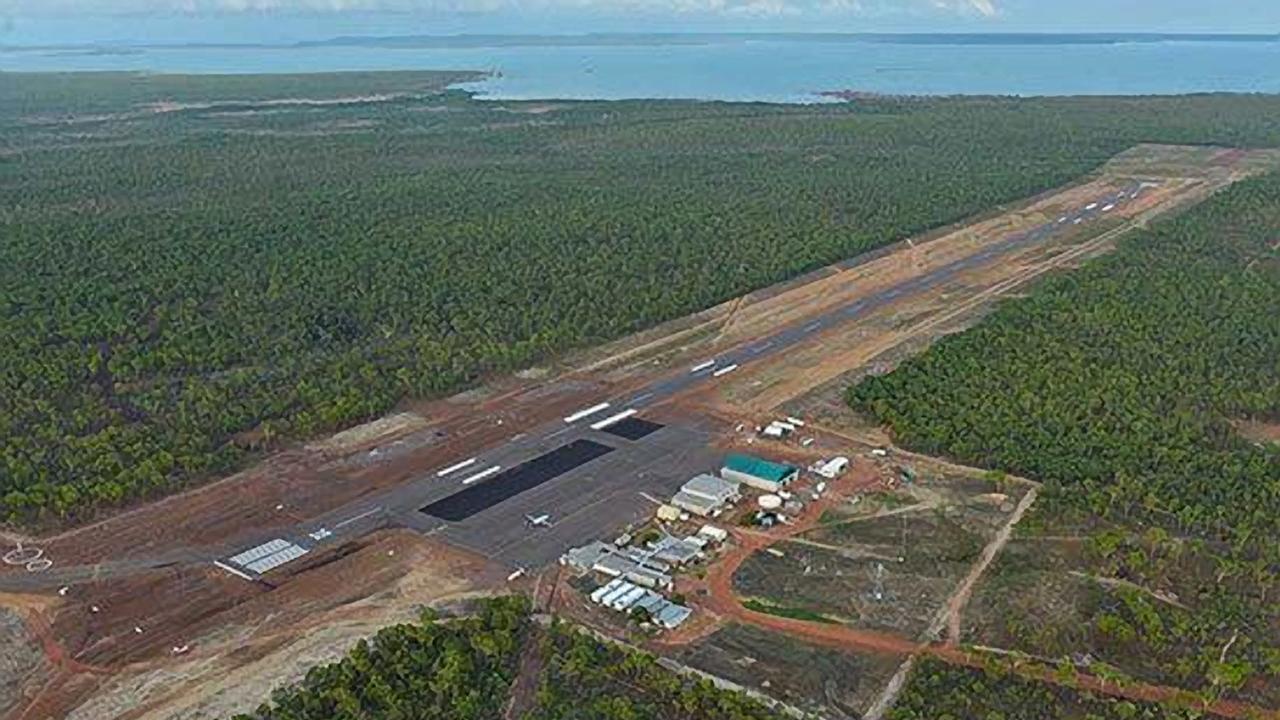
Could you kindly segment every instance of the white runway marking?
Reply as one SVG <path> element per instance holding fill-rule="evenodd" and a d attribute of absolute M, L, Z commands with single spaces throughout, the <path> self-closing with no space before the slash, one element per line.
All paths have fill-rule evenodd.
<path fill-rule="evenodd" d="M 599 404 L 572 414 L 564 418 L 564 422 L 571 423 L 603 410 L 611 406 L 609 402 L 604 402 Z"/>
<path fill-rule="evenodd" d="M 818 321 L 811 323 L 804 328 L 804 332 L 811 332 L 821 326 L 821 321 Z"/>
<path fill-rule="evenodd" d="M 334 528 L 339 529 L 353 523 L 382 511 L 382 507 L 377 507 L 365 512 L 347 519 L 335 525 Z"/>
<path fill-rule="evenodd" d="M 477 462 L 477 458 L 473 457 L 469 459 L 455 464 L 442 469 L 436 473 L 437 477 L 443 477 L 474 464 Z"/>
<path fill-rule="evenodd" d="M 647 392 L 633 399 L 630 404 L 636 404 L 641 403 L 654 396 L 654 392 Z"/>
<path fill-rule="evenodd" d="M 1093 210 L 1098 207 L 1098 202 L 1093 202 L 1095 203 L 1088 204 L 1085 208 L 1085 210 L 1089 210 L 1089 211 Z"/>
<path fill-rule="evenodd" d="M 213 564 L 219 568 L 231 574 L 250 582 L 254 582 L 252 577 L 242 572 L 219 561 L 214 561 Z"/>
<path fill-rule="evenodd" d="M 731 365 L 721 368 L 713 373 L 713 377 L 720 377 L 734 371 L 739 367 L 738 364 L 731 364 Z"/>
<path fill-rule="evenodd" d="M 628 409 L 591 425 L 589 429 L 596 430 L 600 430 L 623 420 L 634 415 L 638 412 L 636 409 Z"/>
<path fill-rule="evenodd" d="M 497 474 L 503 468 L 499 465 L 495 465 L 483 471 L 462 480 L 460 484 L 469 485 Z"/>
<path fill-rule="evenodd" d="M 691 374 L 697 373 L 707 369 L 715 365 L 716 361 L 714 359 L 699 364 L 694 366 L 690 371 Z"/>

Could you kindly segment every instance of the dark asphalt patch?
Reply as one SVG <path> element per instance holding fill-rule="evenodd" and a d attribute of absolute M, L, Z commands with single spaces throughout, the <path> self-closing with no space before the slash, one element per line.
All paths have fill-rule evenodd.
<path fill-rule="evenodd" d="M 637 441 L 664 427 L 661 424 L 639 418 L 631 417 L 613 424 L 603 429 L 604 432 L 632 441 Z"/>
<path fill-rule="evenodd" d="M 501 473 L 492 478 L 421 508 L 419 512 L 450 522 L 461 521 L 520 494 L 537 487 L 563 474 L 614 451 L 611 447 L 587 439 L 579 439 Z"/>

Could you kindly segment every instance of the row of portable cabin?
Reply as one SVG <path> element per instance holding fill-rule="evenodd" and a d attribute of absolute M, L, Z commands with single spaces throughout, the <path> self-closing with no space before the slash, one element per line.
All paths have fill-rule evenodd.
<path fill-rule="evenodd" d="M 646 588 L 635 585 L 620 578 L 616 578 L 592 592 L 590 598 L 593 602 L 620 612 L 629 612 L 639 608 L 645 610 L 654 623 L 667 629 L 673 629 L 683 623 L 692 614 L 690 608 L 671 602 L 661 595 Z"/>

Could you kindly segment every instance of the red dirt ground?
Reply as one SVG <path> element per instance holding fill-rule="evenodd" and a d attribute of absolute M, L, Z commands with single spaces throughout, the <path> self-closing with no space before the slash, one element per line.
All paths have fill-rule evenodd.
<path fill-rule="evenodd" d="M 294 449 L 273 456 L 257 467 L 215 483 L 141 507 L 99 522 L 37 541 L 59 566 L 86 564 L 162 551 L 176 547 L 197 548 L 218 547 L 250 531 L 264 534 L 322 514 L 368 494 L 396 486 L 431 469 L 457 460 L 462 453 L 499 443 L 522 429 L 562 416 L 564 412 L 620 390 L 596 384 L 565 383 L 572 391 L 558 392 L 554 382 L 548 386 L 534 385 L 469 406 L 441 401 L 432 405 L 436 413 L 428 417 L 434 427 L 447 427 L 449 435 L 441 441 L 382 463 L 346 469 L 323 468 L 331 460 L 319 452 Z M 536 401 L 522 402 L 524 395 L 536 395 Z M 4 565 L 0 573 L 19 571 Z"/>
<path fill-rule="evenodd" d="M 478 584 L 497 586 L 507 574 L 483 558 L 406 531 L 385 531 L 314 554 L 282 571 L 273 580 L 275 588 L 247 582 L 210 568 L 153 571 L 130 578 L 76 585 L 69 593 L 66 601 L 50 613 L 28 611 L 23 615 L 33 635 L 41 640 L 46 655 L 58 671 L 26 707 L 10 714 L 16 720 L 42 720 L 63 716 L 118 671 L 165 666 L 175 646 L 192 644 L 190 654 L 226 652 L 226 648 L 201 648 L 196 639 L 238 628 L 252 628 L 252 642 L 233 650 L 248 659 L 262 655 L 315 624 L 319 616 L 330 622 L 343 615 L 363 612 L 358 601 L 383 591 L 427 556 L 456 576 L 471 578 Z"/>

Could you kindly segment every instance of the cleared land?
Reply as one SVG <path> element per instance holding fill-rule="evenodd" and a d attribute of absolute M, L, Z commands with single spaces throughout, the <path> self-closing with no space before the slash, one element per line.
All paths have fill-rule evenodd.
<path fill-rule="evenodd" d="M 586 354 L 541 380 L 537 372 L 492 383 L 487 390 L 415 406 L 413 411 L 305 448 L 293 449 L 235 477 L 37 543 L 56 565 L 43 575 L 0 569 L 0 584 L 38 588 L 44 605 L 23 615 L 58 672 L 47 685 L 27 683 L 28 698 L 13 717 L 38 718 L 82 704 L 79 717 L 166 717 L 192 711 L 220 713 L 262 698 L 263 685 L 296 676 L 302 664 L 282 665 L 265 647 L 285 652 L 319 623 L 350 618 L 349 630 L 310 647 L 335 647 L 420 603 L 499 587 L 511 567 L 433 542 L 424 551 L 417 540 L 345 539 L 252 585 L 213 569 L 209 560 L 271 537 L 308 528 L 317 516 L 347 517 L 378 494 L 420 485 L 441 498 L 455 491 L 435 478 L 435 471 L 476 454 L 546 452 L 525 436 L 605 397 L 626 396 L 686 375 L 693 363 L 708 356 L 750 352 L 762 332 L 799 329 L 868 298 L 884 303 L 872 313 L 836 323 L 782 353 L 763 353 L 723 380 L 672 392 L 647 412 L 665 425 L 695 427 L 699 432 L 611 478 L 624 484 L 647 463 L 663 462 L 671 482 L 711 461 L 691 454 L 743 443 L 732 427 L 847 372 L 864 372 L 879 354 L 929 339 L 948 323 L 903 330 L 903 317 L 925 321 L 966 297 L 983 303 L 1054 267 L 1106 249 L 1125 222 L 1182 206 L 1262 163 L 1255 154 L 1194 150 L 1222 166 L 1206 175 L 1159 177 L 1113 173 L 982 221 L 979 230 L 941 232 L 854 267 L 829 268 L 804 282 L 748 296 L 695 317 Z M 865 494 L 862 507 L 831 506 L 823 525 L 780 541 L 784 558 L 753 553 L 776 539 L 740 534 L 734 562 L 748 561 L 743 577 L 767 604 L 825 615 L 827 630 L 779 616 L 741 610 L 733 593 L 733 573 L 709 576 L 703 608 L 711 616 L 757 626 L 848 652 L 871 651 L 871 658 L 829 659 L 864 668 L 866 675 L 847 685 L 822 684 L 827 708 L 857 708 L 878 694 L 870 689 L 923 639 L 946 629 L 949 602 L 1016 501 L 1016 492 L 997 502 L 991 487 L 956 477 L 960 490 L 932 491 L 922 482 L 911 501 L 929 507 L 876 518 L 860 517 L 878 502 L 898 502 Z M 1125 218 L 1105 219 L 1005 252 L 981 256 L 998 238 L 1046 221 L 1065 208 L 1142 176 L 1158 183 Z M 597 533 L 596 526 L 569 523 L 541 538 L 520 531 L 520 515 L 569 497 L 588 473 L 550 483 L 548 500 L 515 500 L 477 518 L 511 537 L 494 546 L 492 537 L 463 543 L 499 555 L 502 547 L 536 546 L 540 563 L 562 550 L 568 532 Z M 907 562 L 887 568 L 886 590 L 908 602 L 892 607 L 861 595 L 875 566 L 865 556 L 907 557 Z M 938 285 L 887 296 L 889 290 L 975 256 L 980 259 Z M 819 428 L 810 455 L 856 452 L 862 446 Z M 813 358 L 851 336 L 879 349 L 874 354 L 837 356 L 812 366 Z M 861 467 L 849 479 L 848 490 L 862 492 L 894 469 Z M 694 628 L 711 648 L 745 646 L 713 625 Z M 417 589 L 380 604 L 369 601 L 415 576 Z M 643 448 L 668 436 L 665 429 L 640 440 L 614 437 L 602 441 Z M 259 678 L 261 683 L 233 693 L 226 678 Z M 435 552 L 446 558 L 417 577 L 413 568 Z M 767 451 L 803 462 L 807 454 L 781 445 Z M 789 700 L 814 689 L 805 684 L 781 690 Z M 696 644 L 685 649 L 716 667 L 713 649 L 699 655 Z M 406 492 L 404 506 L 417 511 L 422 497 Z M 171 688 L 174 673 L 193 673 L 190 682 Z M 444 531 L 443 537 L 465 538 L 468 528 Z M 53 593 L 64 582 L 73 587 L 65 599 Z M 1143 148 L 1167 158 L 1176 150 Z M 912 547 L 902 554 L 904 526 Z M 628 518 L 604 515 L 605 525 Z M 784 666 L 785 656 L 762 660 Z M 635 502 L 636 486 L 622 489 Z M 380 523 L 400 522 L 391 512 Z"/>

